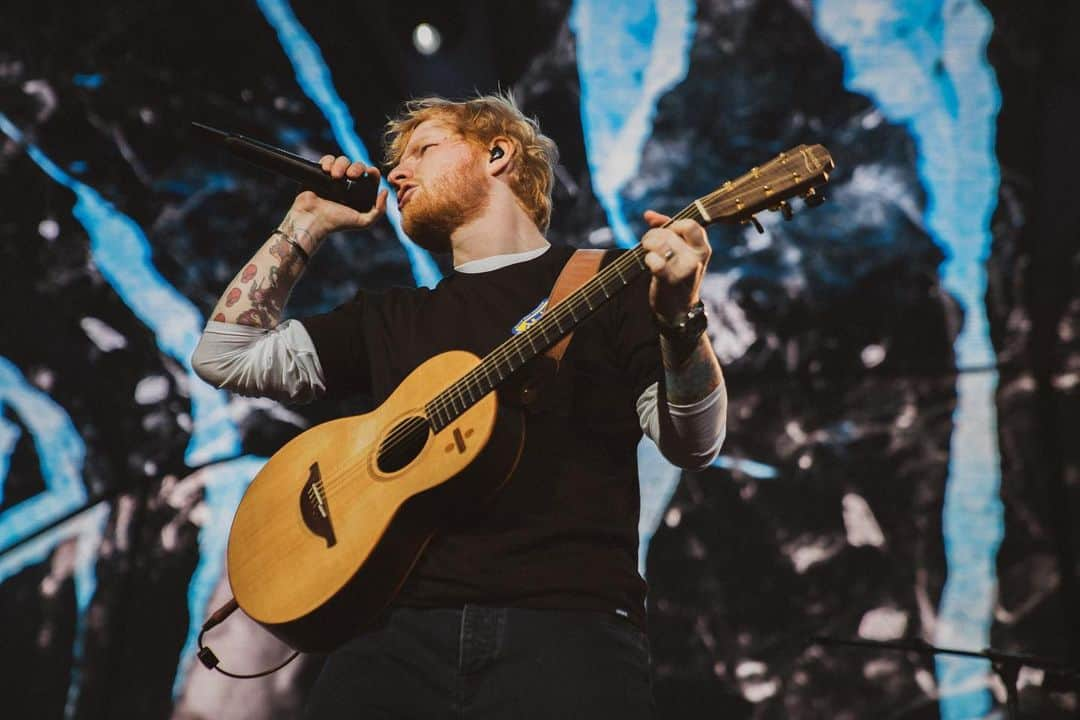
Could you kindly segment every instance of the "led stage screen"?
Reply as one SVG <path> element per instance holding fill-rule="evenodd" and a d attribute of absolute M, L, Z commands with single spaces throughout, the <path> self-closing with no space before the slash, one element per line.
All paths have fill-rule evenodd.
<path fill-rule="evenodd" d="M 315 158 L 327 151 L 377 161 L 384 119 L 407 97 L 509 89 L 561 148 L 550 242 L 579 247 L 629 247 L 644 232 L 643 210 L 673 211 L 789 147 L 821 142 L 837 162 L 823 207 L 760 215 L 761 234 L 750 225 L 710 228 L 713 258 L 703 285 L 711 339 L 725 370 L 731 401 L 727 442 L 711 468 L 688 474 L 667 463 L 647 441 L 640 446 L 640 569 L 646 578 L 655 693 L 662 717 L 989 717 L 1004 704 L 1005 692 L 986 661 L 814 643 L 816 635 L 1075 657 L 1077 457 L 1071 438 L 1077 415 L 1077 209 L 1066 187 L 1080 154 L 1067 119 L 1078 109 L 1077 52 L 1064 39 L 1080 20 L 1068 3 L 1021 7 L 1001 0 L 555 0 L 533 4 L 445 3 L 432 11 L 444 45 L 430 56 L 412 49 L 413 14 L 407 5 L 265 0 L 225 7 L 201 1 L 100 4 L 16 3 L 0 26 L 0 149 L 3 329 L 0 333 L 0 505 L 1 713 L 7 717 L 292 717 L 319 669 L 319 656 L 305 656 L 270 678 L 239 682 L 208 672 L 195 659 L 197 628 L 228 595 L 223 556 L 229 524 L 244 489 L 269 455 L 305 427 L 371 406 L 364 397 L 293 406 L 229 395 L 195 377 L 189 359 L 218 294 L 288 209 L 293 187 L 225 156 L 187 131 L 192 119 L 226 127 Z M 289 302 L 290 316 L 326 311 L 364 288 L 435 284 L 451 268 L 408 242 L 393 211 L 387 221 L 367 231 L 331 237 Z M 273 665 L 287 650 L 253 623 L 233 618 L 212 636 L 224 664 L 243 672 Z M 1079 696 L 1052 674 L 1029 669 L 1020 675 L 1021 701 L 1032 717 L 1072 717 Z"/>

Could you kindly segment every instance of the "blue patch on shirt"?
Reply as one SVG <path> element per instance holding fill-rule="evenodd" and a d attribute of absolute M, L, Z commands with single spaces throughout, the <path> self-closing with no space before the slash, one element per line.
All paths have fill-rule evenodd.
<path fill-rule="evenodd" d="M 512 335 L 517 335 L 527 330 L 541 319 L 548 303 L 548 298 L 545 298 L 537 307 L 526 315 L 516 323 L 512 329 Z"/>

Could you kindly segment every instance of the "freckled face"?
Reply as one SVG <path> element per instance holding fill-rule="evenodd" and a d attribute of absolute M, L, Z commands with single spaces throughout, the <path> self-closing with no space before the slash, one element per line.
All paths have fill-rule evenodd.
<path fill-rule="evenodd" d="M 481 155 L 475 147 L 447 126 L 432 119 L 422 123 L 411 133 L 399 163 L 387 177 L 397 192 L 404 231 L 418 244 L 434 253 L 451 251 L 450 236 L 455 230 L 473 219 L 487 207 L 488 193 Z"/>

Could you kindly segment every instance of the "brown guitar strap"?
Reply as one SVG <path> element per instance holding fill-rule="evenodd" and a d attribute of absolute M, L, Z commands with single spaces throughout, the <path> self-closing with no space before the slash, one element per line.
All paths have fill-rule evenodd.
<path fill-rule="evenodd" d="M 545 308 L 545 314 L 572 293 L 581 287 L 598 272 L 605 250 L 589 249 L 577 249 L 562 270 L 554 285 Z M 561 339 L 543 354 L 553 360 L 557 369 L 573 335 L 573 331 Z"/>

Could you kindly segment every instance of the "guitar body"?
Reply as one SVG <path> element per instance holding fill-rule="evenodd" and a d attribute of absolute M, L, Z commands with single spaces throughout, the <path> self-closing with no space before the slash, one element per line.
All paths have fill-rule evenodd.
<path fill-rule="evenodd" d="M 244 612 L 293 647 L 305 651 L 328 651 L 377 621 L 407 577 L 426 544 L 454 510 L 473 506 L 494 494 L 514 471 L 524 443 L 524 425 L 520 413 L 498 409 L 495 392 L 490 392 L 435 434 L 425 419 L 425 403 L 481 363 L 472 353 L 453 351 L 433 357 L 414 370 L 382 405 L 369 413 L 325 422 L 300 434 L 275 453 L 247 488 L 231 526 L 228 549 L 228 573 L 234 597 Z"/>

